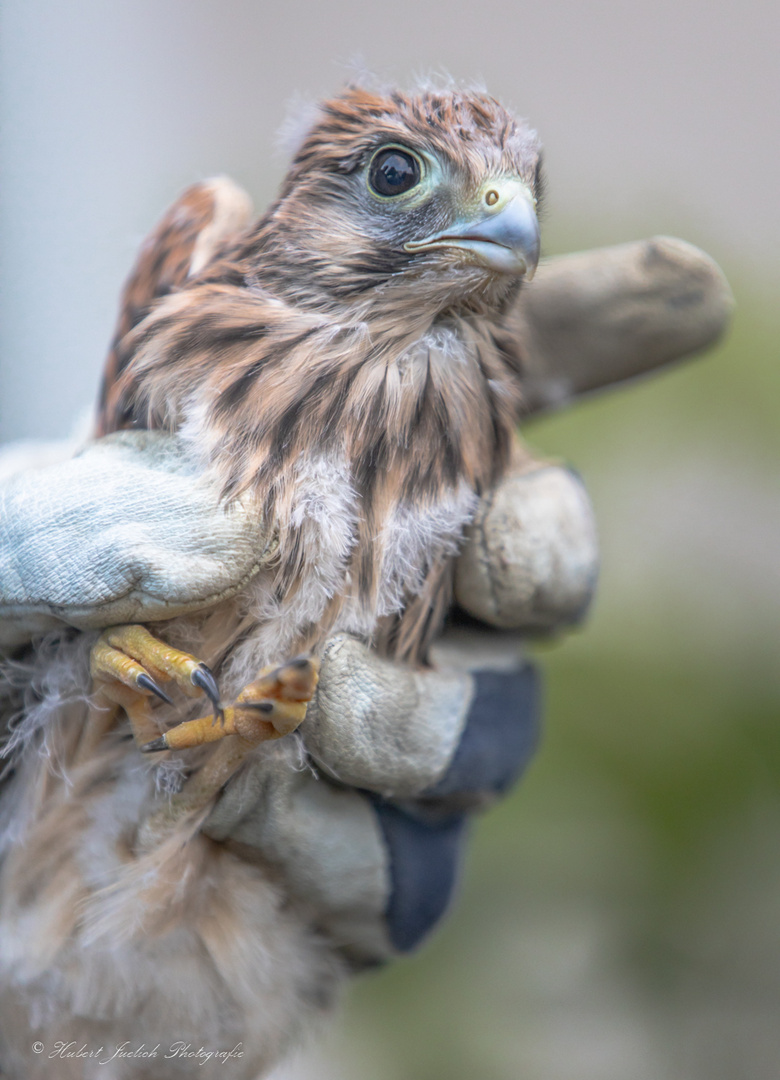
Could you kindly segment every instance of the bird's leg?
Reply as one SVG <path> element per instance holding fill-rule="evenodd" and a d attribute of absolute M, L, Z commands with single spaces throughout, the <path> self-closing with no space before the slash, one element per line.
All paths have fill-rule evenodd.
<path fill-rule="evenodd" d="M 90 667 L 97 696 L 123 708 L 128 715 L 137 744 L 142 747 L 159 735 L 159 728 L 152 717 L 150 695 L 154 695 L 169 703 L 170 699 L 158 683 L 174 680 L 188 696 L 196 696 L 202 692 L 208 696 L 214 707 L 214 719 L 220 714 L 219 692 L 213 676 L 207 666 L 194 657 L 173 648 L 156 638 L 140 625 L 130 624 L 111 628 L 103 633 L 92 649 Z"/>
<path fill-rule="evenodd" d="M 118 683 L 113 686 L 106 684 L 94 692 L 90 701 L 87 720 L 83 727 L 73 759 L 74 764 L 88 762 L 92 759 L 97 748 L 104 736 L 113 728 L 122 708 L 130 719 L 137 746 L 147 731 L 151 737 L 160 731 L 152 718 L 149 700 L 124 685 Z"/>

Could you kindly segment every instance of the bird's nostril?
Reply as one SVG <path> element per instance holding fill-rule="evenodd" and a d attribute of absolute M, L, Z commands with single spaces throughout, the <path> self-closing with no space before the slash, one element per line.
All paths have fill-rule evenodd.
<path fill-rule="evenodd" d="M 498 192 L 494 189 L 490 189 L 485 195 L 485 201 L 487 205 L 492 207 L 498 202 L 499 198 Z"/>

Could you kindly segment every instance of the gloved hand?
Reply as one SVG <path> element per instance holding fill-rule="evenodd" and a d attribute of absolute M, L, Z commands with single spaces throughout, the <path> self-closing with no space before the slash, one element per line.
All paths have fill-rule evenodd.
<path fill-rule="evenodd" d="M 322 927 L 353 964 L 372 964 L 415 947 L 444 912 L 451 895 L 469 813 L 508 789 L 525 768 L 538 741 L 540 715 L 539 684 L 535 669 L 521 657 L 520 644 L 523 634 L 556 631 L 581 619 L 592 596 L 597 570 L 597 547 L 591 507 L 578 477 L 566 468 L 535 460 L 518 442 L 510 472 L 481 505 L 456 569 L 456 597 L 460 608 L 487 626 L 461 619 L 448 627 L 436 650 L 434 671 L 412 672 L 377 658 L 361 643 L 341 634 L 330 641 L 324 654 L 318 692 L 301 730 L 312 767 L 292 772 L 267 759 L 240 774 L 229 785 L 205 825 L 206 833 L 249 855 L 255 851 L 280 869 L 292 894 L 310 900 Z M 546 263 L 515 313 L 516 332 L 527 348 L 528 374 L 524 387 L 528 413 L 565 404 L 580 395 L 636 376 L 710 344 L 723 331 L 732 305 L 728 286 L 711 262 L 682 241 L 658 240 L 569 256 Z"/>
<path fill-rule="evenodd" d="M 271 753 L 232 780 L 204 827 L 213 838 L 277 866 L 292 894 L 309 902 L 315 920 L 356 965 L 375 962 L 414 946 L 442 912 L 451 890 L 466 813 L 507 788 L 530 758 L 538 733 L 538 690 L 534 671 L 519 659 L 516 641 L 460 626 L 439 646 L 436 670 L 417 673 L 379 659 L 358 641 L 339 634 L 325 648 L 319 690 L 300 732 L 314 769 L 292 770 Z M 174 440 L 160 435 L 125 433 L 97 443 L 76 460 L 7 483 L 0 492 L 5 509 L 0 537 L 0 613 L 6 646 L 63 622 L 89 629 L 132 619 L 150 622 L 200 608 L 236 591 L 272 551 L 273 538 L 263 535 L 251 503 L 223 509 L 207 477 L 187 486 L 175 482 L 177 470 L 188 468 Z M 707 257 L 679 241 L 658 240 L 553 260 L 542 268 L 512 317 L 527 354 L 526 400 L 529 413 L 656 367 L 710 344 L 725 325 L 730 306 L 728 287 Z M 588 604 L 595 580 L 596 548 L 591 510 L 578 478 L 559 466 L 536 462 L 518 445 L 511 471 L 481 505 L 457 566 L 457 603 L 470 615 L 503 630 L 551 632 L 578 619 Z M 115 454 L 123 454 L 121 499 L 112 500 Z M 85 492 L 93 493 L 88 515 L 76 513 Z M 136 481 L 128 488 L 128 464 L 136 470 Z"/>

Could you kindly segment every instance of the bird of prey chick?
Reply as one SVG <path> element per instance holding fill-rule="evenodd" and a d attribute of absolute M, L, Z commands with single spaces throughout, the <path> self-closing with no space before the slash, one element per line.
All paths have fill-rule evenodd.
<path fill-rule="evenodd" d="M 178 430 L 195 458 L 217 476 L 225 499 L 254 499 L 271 538 L 267 565 L 243 592 L 197 620 L 176 620 L 163 629 L 165 645 L 140 626 L 114 627 L 93 650 L 92 672 L 100 692 L 129 713 L 138 743 L 147 751 L 190 747 L 231 734 L 212 755 L 190 795 L 192 806 L 208 801 L 254 744 L 294 729 L 315 686 L 318 650 L 333 631 L 350 631 L 393 658 L 420 664 L 450 602 L 453 558 L 480 496 L 499 478 L 507 459 L 518 408 L 522 357 L 502 321 L 539 257 L 540 148 L 535 133 L 483 92 L 382 93 L 354 87 L 322 104 L 289 169 L 278 198 L 256 224 L 242 227 L 245 205 L 220 183 L 192 188 L 166 217 L 127 287 L 123 317 L 105 376 L 99 421 L 101 435 L 129 426 Z M 165 678 L 211 696 L 218 714 L 171 726 L 181 715 L 150 704 Z M 193 653 L 208 661 L 230 706 L 219 703 L 213 674 Z"/>

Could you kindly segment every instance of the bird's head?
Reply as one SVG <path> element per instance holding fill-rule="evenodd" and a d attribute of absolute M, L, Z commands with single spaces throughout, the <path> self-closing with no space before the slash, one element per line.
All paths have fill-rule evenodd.
<path fill-rule="evenodd" d="M 298 302 L 366 306 L 381 300 L 399 314 L 409 302 L 440 310 L 451 307 L 496 305 L 535 271 L 539 253 L 537 203 L 541 193 L 541 157 L 537 134 L 506 111 L 495 99 L 481 92 L 453 91 L 385 94 L 354 87 L 319 106 L 317 117 L 294 157 L 279 198 L 264 222 L 264 263 L 282 284 L 295 283 Z"/>

